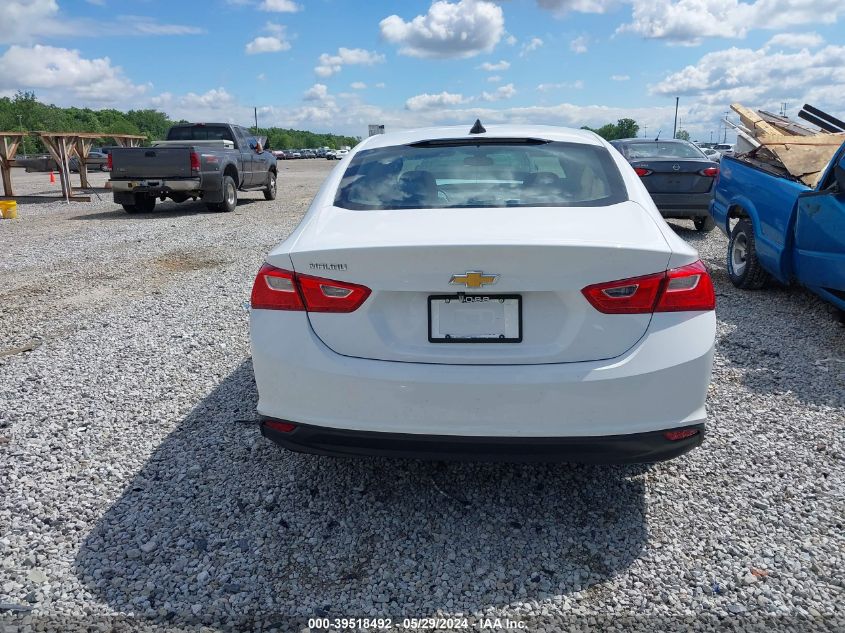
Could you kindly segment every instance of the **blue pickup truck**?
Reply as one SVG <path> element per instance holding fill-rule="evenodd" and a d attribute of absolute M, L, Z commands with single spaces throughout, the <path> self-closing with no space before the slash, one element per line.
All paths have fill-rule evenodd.
<path fill-rule="evenodd" d="M 727 259 L 728 274 L 733 284 L 741 289 L 760 289 L 772 278 L 786 285 L 795 280 L 837 307 L 845 318 L 845 143 L 837 151 L 814 189 L 768 166 L 735 157 L 723 156 L 710 212 L 718 227 L 729 236 Z"/>

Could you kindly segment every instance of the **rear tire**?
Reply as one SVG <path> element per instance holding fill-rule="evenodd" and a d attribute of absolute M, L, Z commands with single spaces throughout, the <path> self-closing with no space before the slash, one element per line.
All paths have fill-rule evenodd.
<path fill-rule="evenodd" d="M 693 218 L 694 225 L 697 231 L 702 232 L 709 232 L 713 230 L 716 226 L 715 222 L 712 217 L 708 215 L 709 216 L 697 217 Z"/>
<path fill-rule="evenodd" d="M 156 198 L 152 196 L 146 195 L 137 195 L 135 198 L 135 206 L 138 211 L 142 213 L 150 213 L 154 210 L 156 203 Z"/>
<path fill-rule="evenodd" d="M 272 171 L 268 173 L 268 185 L 263 191 L 264 196 L 266 200 L 275 200 L 277 192 L 277 185 L 276 174 Z"/>
<path fill-rule="evenodd" d="M 230 212 L 234 211 L 237 205 L 237 187 L 234 180 L 231 176 L 225 175 L 222 182 L 223 200 L 221 203 L 208 204 L 209 209 L 219 212 Z"/>
<path fill-rule="evenodd" d="M 133 204 L 122 204 L 123 209 L 128 213 L 133 214 L 138 212 L 138 211 L 137 207 Z"/>
<path fill-rule="evenodd" d="M 763 269 L 756 255 L 756 247 L 752 222 L 746 218 L 742 218 L 735 226 L 731 233 L 727 251 L 727 267 L 730 280 L 738 288 L 748 290 L 754 290 L 762 288 L 770 279 L 769 273 Z"/>

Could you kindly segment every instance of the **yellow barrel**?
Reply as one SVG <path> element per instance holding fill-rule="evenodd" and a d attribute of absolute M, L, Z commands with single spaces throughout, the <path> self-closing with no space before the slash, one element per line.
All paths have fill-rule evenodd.
<path fill-rule="evenodd" d="M 16 201 L 12 200 L 0 200 L 0 216 L 5 219 L 13 219 L 17 218 L 17 205 Z"/>

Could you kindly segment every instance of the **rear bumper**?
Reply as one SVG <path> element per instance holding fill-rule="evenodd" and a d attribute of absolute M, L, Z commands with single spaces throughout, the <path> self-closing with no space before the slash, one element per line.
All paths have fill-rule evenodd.
<path fill-rule="evenodd" d="M 340 457 L 347 456 L 373 456 L 464 461 L 529 462 L 556 462 L 608 464 L 652 463 L 677 457 L 700 445 L 704 436 L 704 424 L 686 427 L 698 431 L 694 436 L 679 440 L 668 440 L 661 431 L 624 435 L 567 438 L 549 437 L 479 437 L 422 435 L 372 432 L 299 425 L 293 431 L 283 432 L 269 427 L 266 419 L 260 426 L 263 436 L 292 451 Z"/>
<path fill-rule="evenodd" d="M 183 179 L 150 179 L 120 180 L 110 179 L 112 190 L 116 193 L 142 193 L 154 195 L 160 195 L 172 192 L 182 192 L 197 191 L 201 188 L 200 178 L 187 178 Z"/>
<path fill-rule="evenodd" d="M 645 336 L 625 354 L 609 360 L 572 363 L 523 365 L 450 365 L 370 360 L 340 355 L 327 348 L 311 329 L 306 312 L 251 310 L 251 341 L 254 369 L 259 396 L 258 411 L 262 416 L 326 429 L 433 436 L 500 438 L 507 444 L 517 438 L 538 438 L 541 444 L 551 438 L 572 438 L 637 434 L 702 424 L 706 418 L 705 401 L 712 365 L 715 334 L 715 313 L 655 313 Z"/>
<path fill-rule="evenodd" d="M 662 194 L 654 193 L 650 194 L 655 204 L 663 217 L 673 218 L 705 217 L 708 215 L 709 205 L 713 198 L 712 192 L 706 193 L 694 193 Z"/>

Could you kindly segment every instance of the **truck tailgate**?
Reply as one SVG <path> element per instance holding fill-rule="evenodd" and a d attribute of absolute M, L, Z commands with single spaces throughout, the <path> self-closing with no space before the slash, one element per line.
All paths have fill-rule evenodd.
<path fill-rule="evenodd" d="M 190 159 L 191 147 L 151 147 L 149 148 L 116 148 L 112 150 L 112 178 L 134 178 L 132 179 L 189 177 L 192 175 Z"/>

